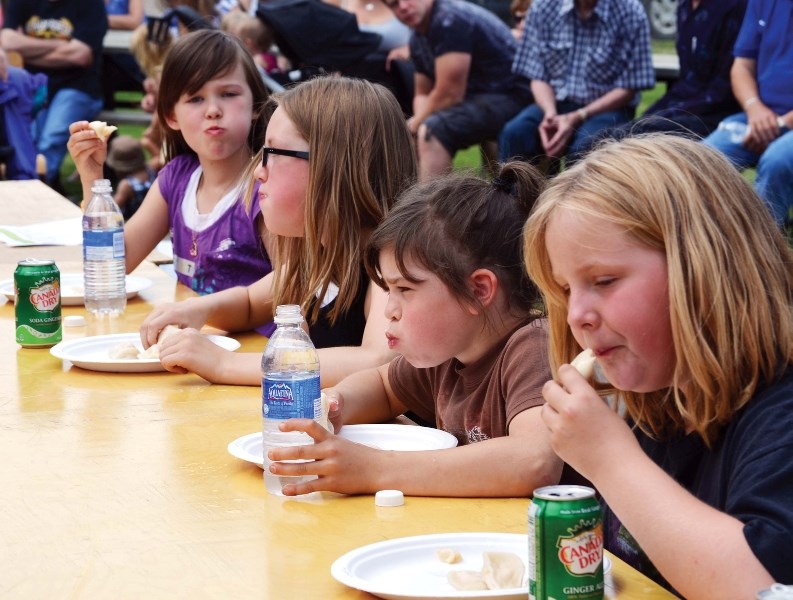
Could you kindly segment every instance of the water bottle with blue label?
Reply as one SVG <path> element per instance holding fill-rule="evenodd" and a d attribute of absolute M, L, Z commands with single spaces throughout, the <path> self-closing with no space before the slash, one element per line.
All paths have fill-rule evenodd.
<path fill-rule="evenodd" d="M 307 434 L 300 432 L 280 432 L 279 424 L 291 418 L 306 418 L 320 421 L 322 416 L 319 363 L 318 354 L 309 336 L 302 328 L 303 318 L 298 305 L 282 305 L 277 307 L 274 321 L 278 327 L 268 342 L 262 358 L 262 402 L 264 478 L 267 491 L 276 495 L 282 495 L 282 486 L 289 483 L 300 483 L 317 477 L 315 476 L 286 477 L 270 474 L 269 467 L 272 462 L 267 456 L 268 449 L 309 444 L 313 444 L 313 439 Z"/>
<path fill-rule="evenodd" d="M 113 197 L 110 181 L 105 179 L 94 180 L 92 188 L 92 196 L 85 209 L 82 220 L 83 236 L 83 262 L 85 307 L 90 312 L 96 314 L 118 314 L 123 312 L 126 306 L 126 294 L 125 281 L 126 273 L 124 235 L 124 220 L 121 212 Z"/>

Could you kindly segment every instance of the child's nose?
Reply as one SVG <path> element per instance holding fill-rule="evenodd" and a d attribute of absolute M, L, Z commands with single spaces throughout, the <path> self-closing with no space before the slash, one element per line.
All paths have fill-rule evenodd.
<path fill-rule="evenodd" d="M 568 304 L 567 319 L 568 325 L 572 328 L 581 330 L 595 326 L 598 319 L 597 313 L 592 304 L 584 295 L 571 293 L 568 299 Z"/>
<path fill-rule="evenodd" d="M 263 165 L 260 161 L 253 174 L 256 179 L 261 182 L 265 182 L 267 178 L 267 168 L 263 166 Z"/>

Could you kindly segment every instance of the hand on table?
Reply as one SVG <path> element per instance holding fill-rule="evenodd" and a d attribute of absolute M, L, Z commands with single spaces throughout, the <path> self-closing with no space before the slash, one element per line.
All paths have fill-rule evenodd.
<path fill-rule="evenodd" d="M 209 309 L 205 309 L 199 298 L 190 298 L 180 302 L 162 304 L 155 307 L 144 320 L 140 329 L 140 335 L 143 346 L 147 348 L 157 342 L 161 331 L 168 325 L 175 325 L 182 328 L 189 328 L 200 329 L 206 322 L 209 317 Z"/>
<path fill-rule="evenodd" d="M 189 372 L 194 373 L 209 381 L 217 381 L 224 370 L 225 360 L 234 353 L 218 346 L 197 330 L 192 328 L 187 328 L 176 332 L 159 342 L 160 347 L 159 358 L 162 365 L 167 371 L 184 374 Z"/>
<path fill-rule="evenodd" d="M 318 479 L 314 479 L 301 484 L 288 484 L 282 487 L 285 496 L 294 496 L 319 491 L 330 491 L 347 494 L 373 493 L 379 489 L 375 474 L 385 471 L 378 467 L 379 458 L 385 455 L 384 451 L 353 442 L 330 433 L 318 423 L 309 419 L 291 419 L 280 425 L 280 430 L 286 432 L 299 431 L 307 433 L 314 439 L 314 444 L 273 449 L 269 451 L 269 458 L 274 461 L 295 460 L 310 460 L 314 462 L 286 463 L 281 462 L 270 465 L 270 472 L 280 476 L 295 476 L 318 475 Z"/>
<path fill-rule="evenodd" d="M 542 409 L 542 418 L 549 430 L 551 447 L 559 457 L 596 485 L 600 470 L 615 468 L 619 457 L 632 445 L 641 452 L 635 437 L 626 423 L 597 393 L 573 366 L 563 365 L 558 370 L 559 381 L 548 381 L 543 387 L 542 393 L 546 403 Z"/>

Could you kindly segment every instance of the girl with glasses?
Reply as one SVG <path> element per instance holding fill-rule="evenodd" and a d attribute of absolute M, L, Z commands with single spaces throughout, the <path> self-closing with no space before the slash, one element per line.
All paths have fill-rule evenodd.
<path fill-rule="evenodd" d="M 165 368 L 178 372 L 193 371 L 211 382 L 256 385 L 261 384 L 260 354 L 231 353 L 209 343 L 194 330 L 207 323 L 227 331 L 244 331 L 271 320 L 277 304 L 301 304 L 313 342 L 320 350 L 322 386 L 328 386 L 357 369 L 384 364 L 393 356 L 383 335 L 387 322 L 383 314 L 387 296 L 367 275 L 363 265 L 364 247 L 369 236 L 388 213 L 398 194 L 415 180 L 416 167 L 411 137 L 395 97 L 383 87 L 363 80 L 331 77 L 310 80 L 273 97 L 274 111 L 267 128 L 261 161 L 254 174 L 260 186 L 254 201 L 259 203 L 272 243 L 273 272 L 254 284 L 157 308 L 148 316 L 140 331 L 145 346 L 156 343 L 159 332 L 170 323 L 191 329 L 163 344 L 160 357 Z"/>
<path fill-rule="evenodd" d="M 246 179 L 244 175 L 253 154 L 263 143 L 268 113 L 265 107 L 268 93 L 248 52 L 235 38 L 219 31 L 203 30 L 181 37 L 169 52 L 164 64 L 157 108 L 158 118 L 164 130 L 165 166 L 159 173 L 140 207 L 125 226 L 126 269 L 130 273 L 170 231 L 172 235 L 175 271 L 180 282 L 202 295 L 255 282 L 273 270 L 263 242 L 264 226 L 258 205 L 247 207 L 243 200 Z M 108 145 L 83 121 L 71 124 L 68 146 L 81 178 L 85 202 L 90 198 L 92 182 L 102 176 Z"/>

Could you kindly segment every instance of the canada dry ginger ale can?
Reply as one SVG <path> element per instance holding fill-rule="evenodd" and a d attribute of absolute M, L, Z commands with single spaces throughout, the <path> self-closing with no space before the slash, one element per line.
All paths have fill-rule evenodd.
<path fill-rule="evenodd" d="M 55 345 L 62 340 L 61 298 L 60 273 L 53 260 L 26 259 L 19 262 L 14 275 L 15 296 L 16 342 L 24 347 L 47 347 Z"/>
<path fill-rule="evenodd" d="M 602 599 L 604 595 L 603 554 L 603 528 L 601 508 L 592 488 L 572 485 L 557 485 L 540 488 L 534 491 L 528 515 L 529 561 L 529 599 L 534 600 L 581 600 Z"/>

